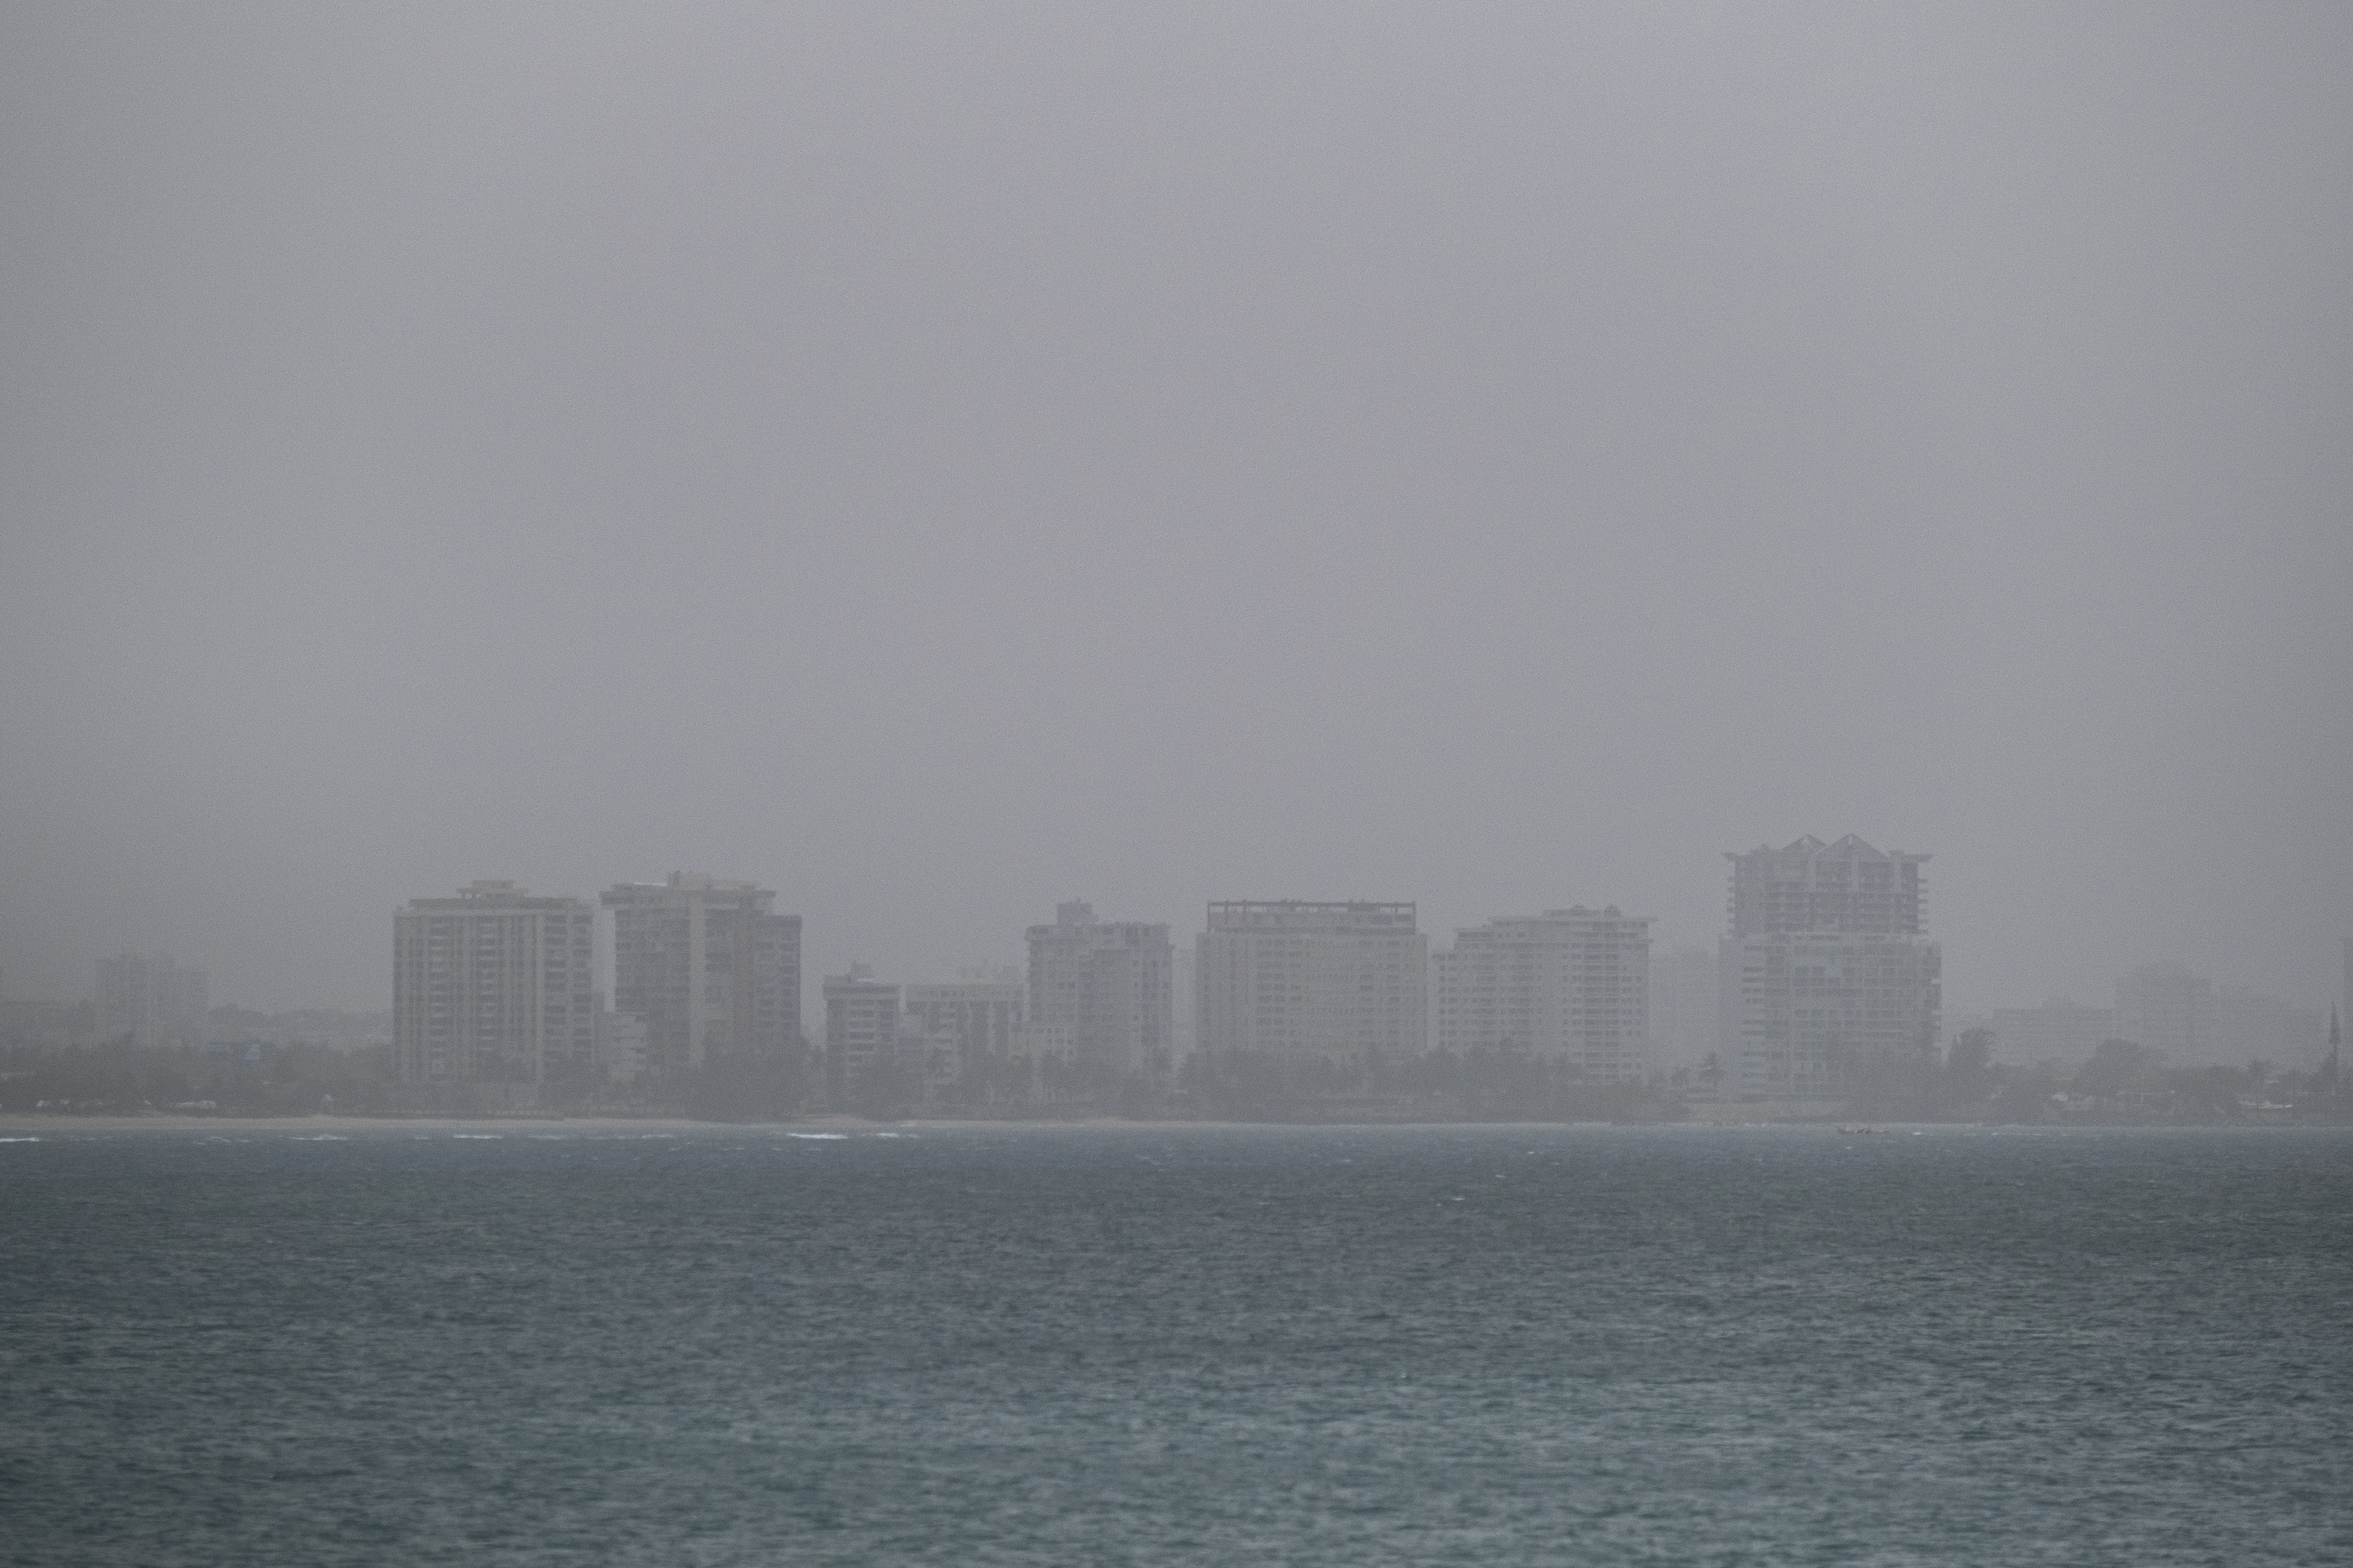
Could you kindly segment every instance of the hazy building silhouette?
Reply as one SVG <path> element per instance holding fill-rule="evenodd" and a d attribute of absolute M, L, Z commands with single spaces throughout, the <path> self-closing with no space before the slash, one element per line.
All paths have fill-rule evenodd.
<path fill-rule="evenodd" d="M 1693 944 L 1678 947 L 1662 955 L 1655 952 L 1651 956 L 1650 1029 L 1654 1064 L 1665 1068 L 1699 1068 L 1719 1047 L 1717 952 L 1715 947 Z"/>
<path fill-rule="evenodd" d="M 1169 1067 L 1173 1044 L 1172 950 L 1166 924 L 1098 921 L 1090 904 L 1073 901 L 1058 904 L 1055 923 L 1028 927 L 1028 1023 L 1041 1028 L 1033 1038 L 1052 1038 L 1067 1027 L 1071 1058 L 1121 1073 Z"/>
<path fill-rule="evenodd" d="M 1012 1054 L 1025 1032 L 1027 1015 L 1027 987 L 1018 978 L 985 979 L 976 975 L 952 983 L 909 984 L 903 987 L 902 1013 L 919 1021 L 927 1035 L 953 1032 L 961 1041 L 961 1049 L 1001 1058 Z"/>
<path fill-rule="evenodd" d="M 2047 1062 L 2063 1068 L 2076 1068 L 2091 1060 L 2103 1042 L 2117 1036 L 2115 1009 L 2079 1005 L 2064 997 L 2052 999 L 2039 1008 L 1996 1008 L 1988 1022 L 1995 1036 L 1994 1054 L 2001 1060 L 2025 1068 Z"/>
<path fill-rule="evenodd" d="M 479 880 L 451 898 L 415 900 L 395 913 L 394 1045 L 397 1074 L 406 1083 L 541 1083 L 553 1064 L 591 1062 L 595 1055 L 594 908 L 584 899 L 533 896 L 509 880 Z"/>
<path fill-rule="evenodd" d="M 870 965 L 854 963 L 847 974 L 827 976 L 821 984 L 826 1017 L 825 1044 L 827 1068 L 838 1085 L 849 1081 L 895 1055 L 900 1030 L 902 998 L 899 985 L 876 979 Z"/>
<path fill-rule="evenodd" d="M 2246 986 L 2217 985 L 2212 992 L 2213 1055 L 2217 1061 L 2234 1066 L 2259 1060 L 2276 1068 L 2311 1068 L 2317 1066 L 2327 1051 L 2325 1016 L 2316 1010 L 2298 1008 L 2277 997 Z"/>
<path fill-rule="evenodd" d="M 1369 1053 L 1391 1060 L 1421 1054 L 1426 1046 L 1428 945 L 1411 902 L 1213 901 L 1197 943 L 1197 1042 L 1203 1052 L 1261 1054 L 1288 1061 L 1352 1058 Z"/>
<path fill-rule="evenodd" d="M 1649 1029 L 1649 918 L 1626 916 L 1614 905 L 1598 912 L 1580 906 L 1535 916 L 1498 918 L 1481 927 L 1459 930 L 1452 949 L 1435 954 L 1437 1047 L 1457 1054 L 1482 1048 L 1505 1049 L 1580 1068 L 1588 1077 L 1605 1081 L 1639 1080 L 1646 1066 Z"/>
<path fill-rule="evenodd" d="M 799 1042 L 801 917 L 773 913 L 774 893 L 749 881 L 722 879 L 704 873 L 672 872 L 664 884 L 617 884 L 600 896 L 613 918 L 613 1010 L 636 1016 L 646 1025 L 648 1065 L 655 1072 L 700 1068 L 714 1057 L 781 1057 Z"/>
<path fill-rule="evenodd" d="M 2158 1050 L 2174 1066 L 2209 1063 L 2214 1057 L 2213 990 L 2210 981 L 2175 962 L 2139 965 L 2116 981 L 2116 1031 L 2118 1037 Z"/>
<path fill-rule="evenodd" d="M 1936 1053 L 1941 997 L 1941 952 L 1926 938 L 1921 866 L 1930 856 L 1880 851 L 1852 834 L 1829 846 L 1810 836 L 1783 847 L 1731 854 L 1730 932 L 1720 944 L 1718 974 L 1726 1086 L 1743 1093 L 1799 1098 L 1841 1096 L 1874 1067 L 1926 1062 Z"/>
<path fill-rule="evenodd" d="M 200 1044 L 208 1037 L 206 972 L 175 967 L 167 955 L 127 955 L 97 961 L 94 996 L 96 1039 L 103 1045 L 126 1041 L 139 1047 Z"/>
<path fill-rule="evenodd" d="M 610 1011 L 599 1006 L 595 1015 L 595 1059 L 607 1079 L 615 1084 L 631 1084 L 648 1069 L 648 1031 L 642 1019 L 632 1014 Z"/>

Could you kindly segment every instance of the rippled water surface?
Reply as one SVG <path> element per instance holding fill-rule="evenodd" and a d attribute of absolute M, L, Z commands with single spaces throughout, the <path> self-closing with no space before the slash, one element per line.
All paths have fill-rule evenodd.
<path fill-rule="evenodd" d="M 279 1133 L 77 1135 L 62 1130 L 0 1151 L 0 1558 L 26 1563 L 2335 1563 L 2353 1562 L 2353 1136 L 2317 1132 L 1605 1129 L 863 1131 L 828 1139 L 764 1131 L 484 1137 L 366 1129 L 337 1142 Z"/>

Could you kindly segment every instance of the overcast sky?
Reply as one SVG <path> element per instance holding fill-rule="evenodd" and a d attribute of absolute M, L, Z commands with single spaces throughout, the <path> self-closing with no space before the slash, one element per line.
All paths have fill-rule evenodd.
<path fill-rule="evenodd" d="M 1568 6 L 104 6 L 78 2 L 0 12 L 0 987 L 12 996 L 87 997 L 98 955 L 163 948 L 244 1005 L 388 1006 L 394 907 L 487 876 L 576 894 L 683 868 L 758 879 L 807 920 L 805 984 L 858 957 L 899 979 L 1008 961 L 1060 898 L 1193 931 L 1209 898 L 1412 898 L 1430 931 L 1577 901 L 1658 915 L 1662 943 L 1715 939 L 1731 851 L 1817 833 L 1926 853 L 1951 1009 L 2106 996 L 2120 966 L 2161 958 L 2323 1006 L 2353 910 L 2353 21 L 2344 5 Z"/>

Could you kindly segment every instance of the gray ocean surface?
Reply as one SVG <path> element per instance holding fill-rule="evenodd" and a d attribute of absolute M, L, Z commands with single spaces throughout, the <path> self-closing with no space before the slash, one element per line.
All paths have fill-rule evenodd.
<path fill-rule="evenodd" d="M 17 1563 L 2353 1563 L 2353 1137 L 2340 1131 L 1606 1128 L 799 1130 L 481 1136 L 366 1129 L 338 1142 L 281 1133 L 76 1135 L 0 1143 L 0 1559 Z"/>

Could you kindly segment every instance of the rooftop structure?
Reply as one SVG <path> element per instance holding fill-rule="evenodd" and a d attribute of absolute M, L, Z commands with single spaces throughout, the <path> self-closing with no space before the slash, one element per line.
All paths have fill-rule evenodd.
<path fill-rule="evenodd" d="M 1740 936 L 1797 932 L 1901 936 L 1918 935 L 1925 928 L 1920 868 L 1931 856 L 1880 851 L 1851 834 L 1828 846 L 1809 835 L 1778 850 L 1764 846 L 1745 854 L 1725 852 L 1734 866 L 1729 903 L 1731 934 Z"/>

